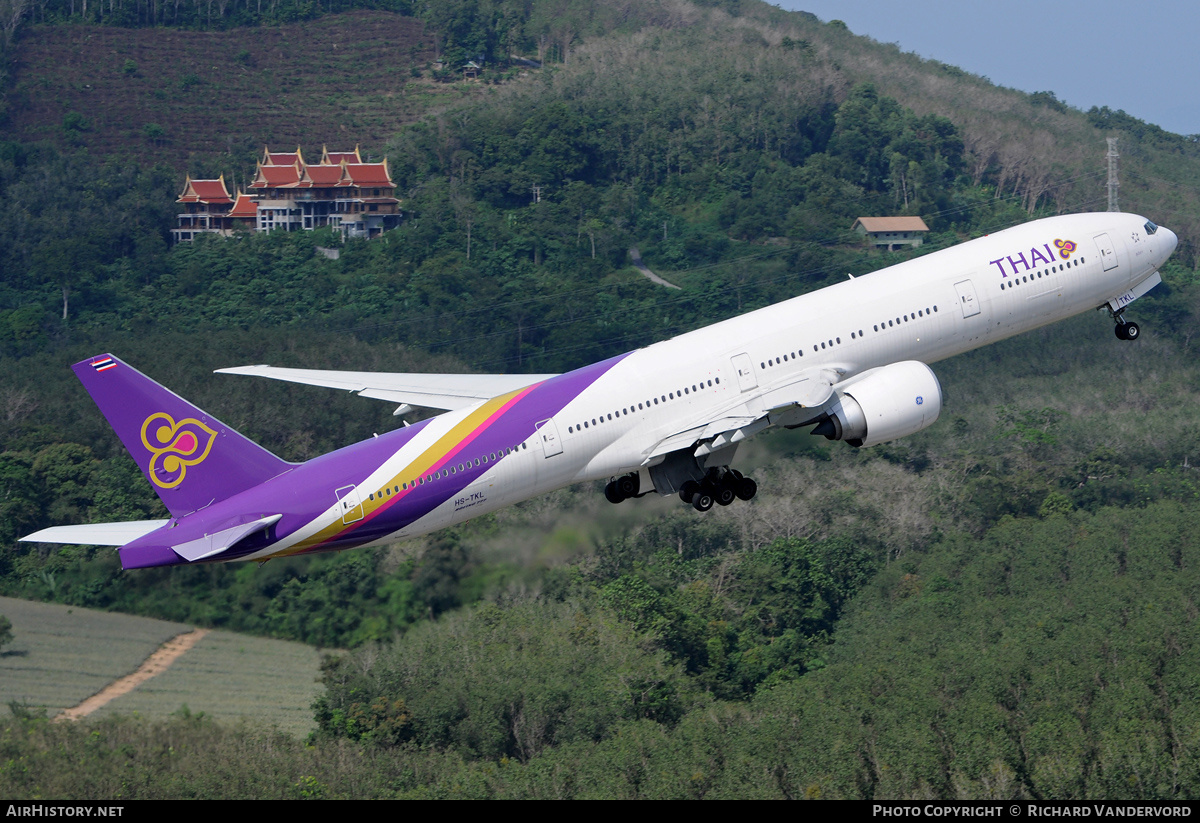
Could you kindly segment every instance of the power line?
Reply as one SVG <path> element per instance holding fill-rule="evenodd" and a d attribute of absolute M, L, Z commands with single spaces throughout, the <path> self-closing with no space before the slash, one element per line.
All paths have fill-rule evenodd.
<path fill-rule="evenodd" d="M 610 319 L 645 310 L 645 306 L 639 304 L 560 321 L 522 326 L 522 332 L 530 332 L 580 323 L 599 318 Z M 764 277 L 754 280 L 755 285 L 766 285 L 795 278 L 801 281 L 816 279 L 840 270 L 843 266 L 840 262 L 800 272 L 790 272 L 772 277 Z M 605 343 L 636 339 L 641 334 L 632 332 L 620 336 L 578 345 L 543 348 L 538 355 L 560 354 L 594 347 Z M 504 330 L 475 335 L 446 339 L 429 344 L 430 348 L 482 341 L 486 339 L 511 336 L 516 329 L 510 328 Z M 657 306 L 672 305 L 692 301 L 700 295 L 684 294 L 658 302 Z M 473 363 L 478 367 L 487 364 L 506 364 L 513 361 L 514 356 Z M 991 233 L 1018 224 L 1011 222 L 988 227 L 985 233 Z M 694 330 L 683 326 L 671 325 L 665 330 L 674 330 L 676 334 Z M 1097 196 L 1094 200 L 1084 201 L 1081 205 L 1097 205 L 1105 199 Z M 728 294 L 738 287 L 727 287 L 717 290 L 716 294 Z M 713 292 L 707 292 L 705 296 L 710 296 Z M 712 265 L 729 265 L 725 263 Z"/>
<path fill-rule="evenodd" d="M 626 284 L 616 284 L 567 290 L 550 293 L 534 294 L 509 302 L 445 312 L 433 315 L 417 310 L 394 320 L 336 328 L 330 331 L 344 333 L 355 333 L 407 325 L 419 320 L 427 323 L 454 319 L 528 304 L 532 301 L 559 301 L 571 297 L 584 297 L 606 292 L 613 293 Z M 761 260 L 802 249 L 823 249 L 857 239 L 852 232 L 846 231 L 822 238 L 797 241 L 787 246 L 674 271 L 676 276 L 685 276 L 713 269 Z M 930 220 L 988 207 L 989 202 L 977 202 L 925 214 Z M 1060 181 L 1046 190 L 1050 191 L 1082 180 L 1099 176 L 1103 171 L 1082 174 Z M 991 198 L 991 203 L 1017 202 L 1023 195 L 1011 194 Z M 986 227 L 988 234 L 1025 221 L 1011 221 Z M 671 305 L 681 299 L 691 299 L 687 294 L 678 298 L 664 301 Z M 1087 200 L 1082 205 L 1091 204 Z"/>
<path fill-rule="evenodd" d="M 354 333 L 411 324 L 418 320 L 428 323 L 466 317 L 513 307 L 608 293 L 615 294 L 627 283 L 566 290 L 547 294 L 532 294 L 517 300 L 430 315 L 417 309 L 398 319 L 331 330 Z M 612 319 L 648 309 L 643 303 L 566 319 L 511 327 L 501 330 L 434 341 L 426 344 L 429 350 L 506 337 L 518 332 L 527 333 L 583 323 L 600 318 Z M 782 254 L 808 250 L 817 251 L 858 239 L 847 230 L 827 237 L 794 242 L 788 246 L 676 271 L 675 275 L 687 276 L 705 271 L 767 259 Z M 794 279 L 800 284 L 824 277 L 845 266 L 841 261 L 829 265 L 767 277 L 761 273 L 750 281 L 717 289 L 715 294 L 725 295 L 743 288 L 768 285 Z M 1014 192 L 984 201 L 961 204 L 924 215 L 932 220 L 961 214 L 973 210 L 986 209 L 997 204 L 1013 203 L 1024 199 L 1024 195 Z M 542 349 L 537 355 L 561 354 L 643 337 L 643 332 L 630 332 L 619 336 L 592 341 L 582 344 Z M 1058 181 L 1045 190 L 1052 191 L 1105 174 L 1101 169 Z M 691 302 L 702 295 L 686 293 L 656 302 L 656 309 Z M 981 228 L 985 234 L 1026 222 L 1021 219 L 1004 221 Z M 513 362 L 519 355 L 478 362 L 474 365 Z M 665 331 L 682 332 L 684 327 L 672 325 L 658 330 L 660 335 Z M 1089 198 L 1078 203 L 1076 207 L 1085 208 L 1099 202 Z M 709 290 L 702 296 L 711 297 L 714 292 Z"/>

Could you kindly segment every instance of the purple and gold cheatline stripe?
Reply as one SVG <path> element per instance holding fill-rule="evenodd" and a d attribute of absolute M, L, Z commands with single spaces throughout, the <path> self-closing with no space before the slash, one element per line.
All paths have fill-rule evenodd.
<path fill-rule="evenodd" d="M 541 384 L 539 383 L 489 400 L 453 427 L 385 483 L 379 484 L 381 488 L 400 487 L 400 491 L 384 497 L 376 495 L 375 499 L 362 499 L 363 517 L 352 523 L 335 522 L 308 538 L 272 556 L 285 556 L 320 551 L 330 548 L 329 543 L 341 542 L 407 497 L 420 490 L 429 482 L 429 475 L 439 471 L 446 466 L 464 449 L 484 433 L 509 410 Z M 492 467 L 484 463 L 469 475 L 464 471 L 461 476 L 463 482 L 448 485 L 422 514 L 435 508 Z M 376 539 L 377 535 L 365 535 L 362 542 Z"/>

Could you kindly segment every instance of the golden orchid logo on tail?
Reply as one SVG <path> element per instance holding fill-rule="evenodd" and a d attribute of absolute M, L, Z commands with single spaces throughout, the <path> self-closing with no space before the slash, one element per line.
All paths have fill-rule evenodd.
<path fill-rule="evenodd" d="M 153 455 L 149 464 L 149 477 L 156 486 L 166 489 L 175 488 L 184 480 L 188 467 L 197 465 L 206 459 L 215 440 L 216 432 L 195 418 L 186 418 L 177 422 L 168 414 L 160 412 L 148 417 L 141 426 L 141 442 Z"/>

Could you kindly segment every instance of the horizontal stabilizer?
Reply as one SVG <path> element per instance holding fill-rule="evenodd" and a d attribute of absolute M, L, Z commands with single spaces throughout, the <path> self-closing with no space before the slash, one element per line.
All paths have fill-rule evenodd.
<path fill-rule="evenodd" d="M 212 557 L 225 551 L 242 539 L 256 531 L 264 529 L 280 520 L 282 515 L 277 514 L 222 530 L 176 546 L 172 546 L 172 550 L 187 560 L 193 562 Z"/>
<path fill-rule="evenodd" d="M 61 526 L 48 528 L 21 538 L 21 542 L 33 542 L 78 545 L 109 546 L 121 546 L 146 535 L 166 525 L 170 521 L 163 519 L 155 520 L 118 522 Z"/>
<path fill-rule="evenodd" d="M 216 373 L 266 377 L 283 381 L 339 389 L 370 398 L 440 410 L 456 410 L 558 376 L 550 374 L 441 374 L 362 372 L 285 368 L 266 365 L 255 365 L 220 369 Z"/>

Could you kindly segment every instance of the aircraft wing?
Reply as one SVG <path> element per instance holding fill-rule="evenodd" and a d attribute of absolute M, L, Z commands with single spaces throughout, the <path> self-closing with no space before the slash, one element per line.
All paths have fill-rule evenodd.
<path fill-rule="evenodd" d="M 763 406 L 769 412 L 775 412 L 792 407 L 811 409 L 821 407 L 831 399 L 834 391 L 833 386 L 841 380 L 842 375 L 834 369 L 816 369 L 801 373 L 797 379 L 782 386 L 762 393 Z"/>
<path fill-rule="evenodd" d="M 167 519 L 156 520 L 134 521 L 60 526 L 47 528 L 19 539 L 22 542 L 33 542 L 101 546 L 121 546 L 152 532 L 167 524 Z"/>
<path fill-rule="evenodd" d="M 781 386 L 771 387 L 747 398 L 743 404 L 710 421 L 700 423 L 662 439 L 645 452 L 644 466 L 653 465 L 673 451 L 696 446 L 695 456 L 699 457 L 750 437 L 771 426 L 795 417 L 815 417 L 821 408 L 833 398 L 835 385 L 842 375 L 835 369 L 816 369 L 804 372 L 791 381 Z"/>
<path fill-rule="evenodd" d="M 341 389 L 366 397 L 402 404 L 397 414 L 406 413 L 413 406 L 444 410 L 455 410 L 557 376 L 546 374 L 441 374 L 362 372 L 284 368 L 265 365 L 248 366 L 219 369 L 217 373 L 259 376 L 290 382 Z"/>

